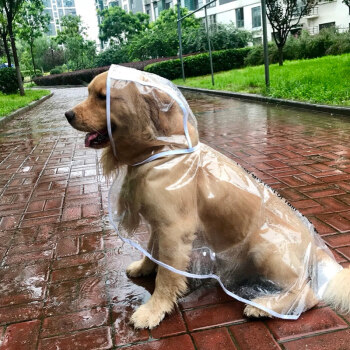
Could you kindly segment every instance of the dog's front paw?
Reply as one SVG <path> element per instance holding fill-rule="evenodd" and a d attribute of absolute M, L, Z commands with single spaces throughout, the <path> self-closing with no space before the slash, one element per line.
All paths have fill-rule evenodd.
<path fill-rule="evenodd" d="M 143 259 L 136 261 L 132 263 L 127 267 L 126 272 L 129 277 L 134 277 L 146 276 L 150 274 L 154 271 L 155 267 L 155 264 L 147 258 L 143 258 Z"/>
<path fill-rule="evenodd" d="M 246 306 L 243 312 L 244 312 L 245 315 L 249 317 L 253 317 L 257 318 L 262 317 L 271 317 L 269 318 L 273 317 L 268 313 L 260 309 L 250 305 L 246 305 Z"/>
<path fill-rule="evenodd" d="M 140 306 L 133 314 L 130 320 L 130 321 L 134 326 L 136 329 L 140 329 L 147 328 L 151 329 L 159 325 L 159 324 L 165 316 L 165 312 L 161 311 L 160 309 L 154 308 L 147 303 L 145 304 Z"/>

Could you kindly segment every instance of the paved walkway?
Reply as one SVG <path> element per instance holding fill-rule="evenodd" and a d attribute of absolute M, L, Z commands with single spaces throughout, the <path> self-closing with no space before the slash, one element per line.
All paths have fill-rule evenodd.
<path fill-rule="evenodd" d="M 120 242 L 106 221 L 106 197 L 108 188 L 98 163 L 99 152 L 84 148 L 84 135 L 72 129 L 64 119 L 63 113 L 85 97 L 86 88 L 55 90 L 55 95 L 40 106 L 4 126 L 0 133 L 0 349 L 39 349 L 46 350 L 113 349 L 123 345 L 128 349 L 202 350 L 227 349 L 298 349 L 331 350 L 350 349 L 350 317 L 342 317 L 323 305 L 303 314 L 298 321 L 265 320 L 249 321 L 242 315 L 243 305 L 227 296 L 213 283 L 201 285 L 192 282 L 192 292 L 180 300 L 177 310 L 153 330 L 134 331 L 127 323 L 130 314 L 138 305 L 148 299 L 153 287 L 153 278 L 129 280 L 125 274 L 125 267 L 140 254 Z M 220 98 L 188 94 L 189 101 L 198 118 L 202 139 L 240 163 L 278 191 L 311 220 L 334 252 L 338 261 L 346 267 L 350 263 L 350 119 L 265 106 Z"/>

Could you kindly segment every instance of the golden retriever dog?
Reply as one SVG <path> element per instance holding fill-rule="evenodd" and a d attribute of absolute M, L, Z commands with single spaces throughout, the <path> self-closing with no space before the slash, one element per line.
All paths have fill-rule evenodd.
<path fill-rule="evenodd" d="M 285 201 L 271 191 L 264 201 L 263 220 L 261 214 L 262 198 L 224 181 L 219 181 L 210 174 L 208 167 L 204 166 L 194 170 L 192 175 L 197 178 L 186 186 L 169 191 L 164 190 L 183 174 L 186 161 L 195 154 L 181 155 L 183 161 L 178 162 L 170 169 L 158 166 L 177 156 L 161 158 L 139 166 L 131 166 L 162 150 L 167 144 L 156 135 L 184 135 L 183 114 L 176 102 L 166 111 L 160 110 L 150 95 L 140 93 L 136 83 L 125 84 L 123 88 L 111 90 L 111 118 L 113 138 L 117 153 L 117 159 L 114 155 L 107 132 L 106 111 L 106 72 L 95 77 L 88 87 L 89 94 L 87 99 L 65 114 L 69 122 L 74 128 L 88 133 L 85 140 L 86 147 L 105 148 L 101 160 L 106 175 L 110 175 L 121 165 L 127 165 L 127 174 L 122 186 L 129 189 L 128 196 L 120 198 L 119 208 L 129 208 L 124 225 L 131 228 L 137 227 L 141 214 L 151 226 L 150 246 L 157 242 L 158 260 L 186 272 L 195 235 L 198 230 L 206 232 L 206 238 L 215 252 L 223 251 L 228 247 L 239 245 L 242 252 L 234 263 L 243 266 L 247 256 L 264 278 L 272 281 L 282 289 L 294 285 L 293 289 L 252 300 L 265 308 L 280 313 L 292 307 L 298 297 L 302 294 L 304 310 L 311 308 L 320 301 L 309 285 L 310 276 L 305 269 L 304 259 L 308 247 L 316 260 L 311 264 L 322 264 L 336 270 L 322 296 L 322 300 L 343 312 L 350 311 L 350 269 L 341 269 L 328 254 L 314 243 L 313 237 L 303 220 Z M 186 277 L 157 265 L 146 256 L 127 267 L 127 274 L 131 277 L 146 276 L 156 271 L 155 290 L 150 299 L 136 310 L 130 319 L 135 328 L 155 328 L 167 313 L 171 312 L 178 298 L 187 290 Z M 218 167 L 226 167 L 239 178 L 246 178 L 263 191 L 267 187 L 246 173 L 244 169 L 207 145 L 202 144 L 197 154 L 204 162 Z M 248 316 L 255 317 L 270 316 L 268 312 L 248 304 L 243 312 Z M 188 123 L 189 131 L 193 146 L 198 143 L 198 131 Z M 285 242 L 279 242 L 273 238 L 290 231 L 290 239 Z M 167 103 L 171 98 L 166 94 L 158 90 L 158 98 Z M 187 148 L 183 143 L 173 147 Z M 300 277 L 303 283 L 294 284 Z"/>

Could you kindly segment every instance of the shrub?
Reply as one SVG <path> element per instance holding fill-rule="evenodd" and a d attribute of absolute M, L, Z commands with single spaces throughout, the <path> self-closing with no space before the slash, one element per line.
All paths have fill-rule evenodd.
<path fill-rule="evenodd" d="M 96 60 L 96 67 L 101 67 L 113 64 L 116 64 L 129 61 L 128 60 L 128 54 L 126 49 L 127 48 L 114 45 L 106 49 L 97 55 Z"/>
<path fill-rule="evenodd" d="M 64 68 L 63 70 L 62 66 L 58 66 L 54 67 L 54 68 L 50 70 L 50 74 L 52 75 L 55 74 L 60 74 L 64 72 Z"/>
<path fill-rule="evenodd" d="M 246 47 L 252 39 L 252 34 L 248 31 L 236 28 L 236 26 L 232 24 L 223 24 L 219 23 L 211 26 L 209 33 L 212 49 L 215 50 L 220 50 Z M 183 53 L 204 52 L 208 50 L 208 45 L 206 27 L 203 25 L 196 29 L 185 31 L 183 35 Z"/>
<path fill-rule="evenodd" d="M 0 71 L 0 91 L 3 93 L 8 94 L 15 93 L 17 92 L 19 88 L 18 84 L 16 71 L 15 68 L 1 68 Z"/>
<path fill-rule="evenodd" d="M 22 75 L 25 77 L 28 77 L 26 76 L 30 77 L 34 75 L 34 74 L 33 70 L 27 69 L 29 70 L 21 70 Z M 39 75 L 38 76 L 41 74 L 42 76 L 42 71 L 40 69 L 36 69 L 35 75 Z"/>
<path fill-rule="evenodd" d="M 34 81 L 37 85 L 42 86 L 69 85 L 84 85 L 88 83 L 97 75 L 103 72 L 108 70 L 109 67 L 101 67 L 98 68 L 82 70 L 71 72 L 60 74 L 56 74 L 40 77 L 34 78 Z"/>
<path fill-rule="evenodd" d="M 260 65 L 264 64 L 263 47 L 262 45 L 258 45 L 251 48 L 244 60 L 244 65 L 247 66 L 253 66 Z M 278 53 L 277 46 L 273 43 L 269 43 L 268 45 L 269 59 L 269 63 L 277 63 L 278 61 Z"/>
<path fill-rule="evenodd" d="M 251 50 L 248 46 L 247 48 L 223 50 L 219 51 L 215 51 L 212 53 L 213 61 L 213 68 L 215 72 L 228 70 L 243 67 L 245 58 Z M 184 64 L 185 74 L 187 77 L 204 75 L 206 74 L 210 74 L 210 69 L 209 54 L 207 53 L 200 54 L 184 57 Z M 180 58 L 152 64 L 145 67 L 145 71 L 157 74 L 171 80 L 181 77 L 181 65 Z"/>
<path fill-rule="evenodd" d="M 108 70 L 110 66 L 101 67 L 90 69 L 81 70 L 67 73 L 50 75 L 37 78 L 34 79 L 34 81 L 37 85 L 44 86 L 67 85 L 86 85 L 97 75 Z M 170 58 L 162 58 L 160 59 L 155 59 L 144 61 L 131 62 L 127 63 L 122 63 L 121 65 L 128 67 L 137 69 L 143 71 L 146 66 L 152 63 L 167 60 Z"/>

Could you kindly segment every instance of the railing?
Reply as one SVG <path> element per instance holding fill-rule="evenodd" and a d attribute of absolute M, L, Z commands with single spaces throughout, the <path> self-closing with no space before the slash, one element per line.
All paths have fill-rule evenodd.
<path fill-rule="evenodd" d="M 310 9 L 305 16 L 307 17 L 308 16 L 318 16 L 318 7 L 314 7 Z"/>
<path fill-rule="evenodd" d="M 303 15 L 303 16 L 308 17 L 318 16 L 318 7 L 312 7 L 305 15 L 305 11 Z M 299 17 L 302 12 L 303 8 L 304 7 L 299 7 L 294 10 L 293 15 L 295 17 Z"/>

